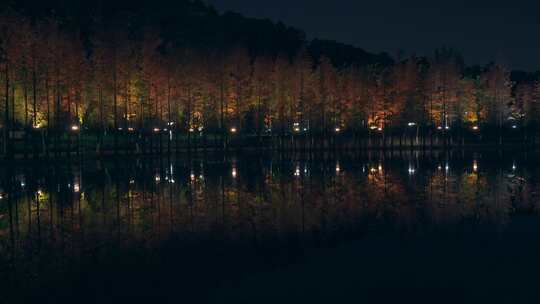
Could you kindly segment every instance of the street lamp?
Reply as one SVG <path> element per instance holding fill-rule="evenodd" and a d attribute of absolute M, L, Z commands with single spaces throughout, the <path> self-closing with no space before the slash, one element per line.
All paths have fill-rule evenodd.
<path fill-rule="evenodd" d="M 237 131 L 236 127 L 232 127 L 230 130 L 231 133 L 236 133 Z"/>
<path fill-rule="evenodd" d="M 72 131 L 78 131 L 80 129 L 78 125 L 72 125 L 71 128 Z"/>

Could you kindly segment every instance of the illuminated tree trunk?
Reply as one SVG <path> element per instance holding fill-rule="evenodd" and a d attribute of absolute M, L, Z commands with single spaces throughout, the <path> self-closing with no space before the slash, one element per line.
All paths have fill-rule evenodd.
<path fill-rule="evenodd" d="M 169 123 L 172 122 L 171 109 L 171 89 L 170 76 L 168 76 L 167 79 L 167 108 L 168 120 L 166 125 L 168 126 L 169 133 L 167 141 L 168 145 L 167 146 L 168 153 L 170 156 L 171 150 L 172 130 L 173 126 Z"/>
<path fill-rule="evenodd" d="M 61 96 L 60 89 L 59 72 L 58 61 L 56 61 L 55 64 L 56 77 L 55 82 L 56 80 L 55 93 L 56 98 L 55 109 L 55 156 L 58 157 L 59 155 L 59 138 L 61 130 L 60 129 L 60 114 Z"/>
<path fill-rule="evenodd" d="M 188 150 L 191 150 L 191 146 L 192 122 L 192 99 L 191 94 L 192 96 L 191 89 L 191 84 L 188 84 L 187 91 L 188 96 L 187 97 L 187 103 L 188 101 L 187 110 L 187 122 L 188 134 L 187 138 L 188 146 Z"/>
<path fill-rule="evenodd" d="M 45 72 L 45 81 L 46 101 L 46 106 L 47 126 L 47 133 L 45 141 L 45 147 L 44 147 L 47 158 L 49 155 L 49 140 L 51 132 L 51 115 L 50 110 L 51 112 L 50 105 L 50 97 L 49 76 L 49 72 L 48 67 Z"/>
<path fill-rule="evenodd" d="M 221 148 L 225 148 L 226 146 L 226 130 L 224 122 L 224 116 L 225 112 L 224 105 L 224 84 L 223 73 L 225 72 L 221 72 L 220 83 L 220 124 L 219 128 L 221 137 Z"/>
<path fill-rule="evenodd" d="M 118 146 L 118 120 L 117 113 L 118 115 L 117 93 L 117 68 L 116 47 L 113 51 L 113 106 L 113 123 L 114 145 L 114 152 L 115 156 L 117 154 Z"/>
<path fill-rule="evenodd" d="M 9 110 L 9 91 L 10 87 L 9 68 L 8 57 L 5 60 L 5 94 L 4 117 L 4 141 L 4 145 L 3 149 L 5 157 L 9 159 L 11 157 L 9 149 L 10 148 L 9 131 L 10 127 Z"/>
<path fill-rule="evenodd" d="M 32 85 L 33 105 L 32 126 L 32 128 L 38 128 L 37 121 L 37 82 L 36 67 L 36 63 L 35 54 L 33 50 L 32 63 Z M 35 142 L 36 139 L 32 136 L 32 140 L 34 149 L 34 156 L 35 158 L 37 153 L 38 154 L 37 146 Z"/>
<path fill-rule="evenodd" d="M 99 111 L 99 123 L 98 140 L 96 152 L 101 155 L 101 150 L 103 145 L 104 135 L 104 116 L 103 118 L 104 111 L 103 94 L 101 85 L 99 85 L 98 88 Z"/>

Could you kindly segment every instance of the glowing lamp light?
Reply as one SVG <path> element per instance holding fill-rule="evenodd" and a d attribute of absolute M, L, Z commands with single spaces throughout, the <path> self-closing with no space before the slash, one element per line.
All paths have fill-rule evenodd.
<path fill-rule="evenodd" d="M 477 130 L 480 128 L 477 126 L 473 126 L 472 128 L 473 130 Z"/>
<path fill-rule="evenodd" d="M 0 194 L 0 200 L 4 198 L 3 194 Z"/>
<path fill-rule="evenodd" d="M 199 132 L 202 132 L 204 128 L 205 127 L 200 126 L 198 129 Z"/>
<path fill-rule="evenodd" d="M 160 130 L 160 129 L 156 127 L 152 130 L 155 132 L 159 132 Z"/>
<path fill-rule="evenodd" d="M 294 130 L 296 132 L 300 132 L 300 128 L 298 127 L 294 127 L 293 131 Z"/>
<path fill-rule="evenodd" d="M 168 122 L 169 127 L 170 126 L 174 125 L 174 122 L 170 121 L 172 122 Z"/>
<path fill-rule="evenodd" d="M 442 126 L 438 126 L 437 128 L 438 130 L 442 130 L 443 129 Z"/>
<path fill-rule="evenodd" d="M 335 130 L 336 133 L 338 133 L 342 130 L 338 127 L 336 127 Z"/>
<path fill-rule="evenodd" d="M 75 183 L 73 188 L 74 190 L 74 192 L 78 193 L 80 190 L 80 185 L 77 183 Z"/>
<path fill-rule="evenodd" d="M 341 169 L 339 164 L 337 164 L 335 169 L 336 173 L 342 172 L 341 171 Z"/>
<path fill-rule="evenodd" d="M 236 178 L 237 176 L 237 169 L 236 168 L 232 168 L 232 170 L 231 174 L 233 178 Z"/>
<path fill-rule="evenodd" d="M 298 177 L 299 175 L 300 177 L 300 168 L 298 167 L 296 167 L 294 174 L 294 176 Z"/>
<path fill-rule="evenodd" d="M 80 129 L 78 125 L 72 125 L 71 128 L 72 131 L 78 131 Z"/>
<path fill-rule="evenodd" d="M 165 130 L 163 131 L 167 132 L 169 130 L 166 128 L 162 130 Z"/>
<path fill-rule="evenodd" d="M 39 124 L 34 124 L 33 127 L 34 129 L 38 129 L 41 128 L 41 124 L 37 123 Z"/>
<path fill-rule="evenodd" d="M 518 127 L 516 125 L 512 125 L 512 128 L 515 129 Z"/>
<path fill-rule="evenodd" d="M 383 129 L 384 128 L 380 127 L 376 129 L 379 131 L 382 131 Z"/>
<path fill-rule="evenodd" d="M 473 170 L 475 173 L 478 169 L 478 165 L 476 161 L 476 159 L 473 163 Z"/>
<path fill-rule="evenodd" d="M 304 127 L 303 131 L 307 131 L 309 129 L 305 128 Z"/>
<path fill-rule="evenodd" d="M 236 133 L 237 131 L 236 127 L 232 127 L 230 130 L 231 133 Z"/>
<path fill-rule="evenodd" d="M 448 126 L 445 127 L 446 131 L 447 130 L 451 128 Z"/>
<path fill-rule="evenodd" d="M 158 175 L 155 176 L 155 181 L 158 182 L 162 181 L 161 180 L 160 176 Z"/>
<path fill-rule="evenodd" d="M 190 178 L 192 181 L 195 180 L 195 176 L 194 173 L 191 173 L 190 176 Z"/>
<path fill-rule="evenodd" d="M 134 130 L 134 128 L 130 127 L 128 129 L 129 132 L 133 132 Z"/>
<path fill-rule="evenodd" d="M 516 164 L 514 163 L 513 162 L 512 169 L 514 172 L 517 168 Z"/>
<path fill-rule="evenodd" d="M 194 129 L 193 128 L 189 128 L 189 132 L 194 132 Z"/>
<path fill-rule="evenodd" d="M 378 127 L 376 126 L 370 126 L 370 129 L 373 130 L 378 129 Z"/>
<path fill-rule="evenodd" d="M 414 126 L 417 124 L 414 122 L 410 122 L 406 125 L 410 126 Z"/>
<path fill-rule="evenodd" d="M 408 169 L 408 171 L 409 175 L 413 175 L 415 172 L 415 170 L 411 165 Z"/>
<path fill-rule="evenodd" d="M 119 126 L 118 130 L 121 131 L 124 129 L 120 127 Z"/>

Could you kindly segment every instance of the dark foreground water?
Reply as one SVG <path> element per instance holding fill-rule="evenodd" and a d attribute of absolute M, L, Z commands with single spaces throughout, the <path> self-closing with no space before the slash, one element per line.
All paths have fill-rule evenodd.
<path fill-rule="evenodd" d="M 56 163 L 3 164 L 1 168 L 0 231 L 0 303 L 90 303 L 147 301 L 181 303 L 301 303 L 305 302 L 424 303 L 486 302 L 497 303 L 536 303 L 540 298 L 540 156 L 534 153 L 443 152 L 427 154 L 397 152 L 384 154 L 325 156 L 249 156 L 161 159 L 123 159 L 96 161 L 67 160 Z"/>

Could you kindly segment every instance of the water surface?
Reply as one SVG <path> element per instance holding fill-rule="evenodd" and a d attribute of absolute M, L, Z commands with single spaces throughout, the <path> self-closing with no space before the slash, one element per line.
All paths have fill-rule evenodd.
<path fill-rule="evenodd" d="M 472 301 L 516 302 L 537 300 L 537 275 L 540 269 L 539 164 L 535 153 L 507 152 L 495 153 L 462 151 L 424 153 L 414 152 L 326 155 L 250 155 L 161 158 L 137 158 L 82 161 L 71 159 L 55 163 L 29 163 L 7 164 L 1 168 L 0 231 L 0 270 L 3 292 L 8 302 L 51 301 L 103 302 L 123 297 L 158 297 L 169 302 L 223 302 L 328 301 L 336 297 L 381 302 L 409 299 L 419 302 Z"/>

